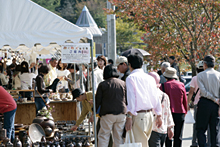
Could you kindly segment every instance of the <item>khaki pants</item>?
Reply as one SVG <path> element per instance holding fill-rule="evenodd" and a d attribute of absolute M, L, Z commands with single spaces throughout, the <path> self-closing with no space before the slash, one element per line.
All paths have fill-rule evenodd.
<path fill-rule="evenodd" d="M 114 140 L 113 147 L 119 147 L 120 144 L 123 144 L 122 135 L 125 124 L 126 119 L 126 115 L 125 114 L 121 114 L 117 115 L 108 114 L 106 115 L 101 117 L 100 124 L 100 130 L 98 136 L 98 147 L 108 147 L 110 135 L 110 134 L 112 130 L 113 140 Z"/>
<path fill-rule="evenodd" d="M 148 142 L 149 139 L 151 134 L 153 123 L 153 116 L 152 112 L 144 112 L 142 113 L 138 113 L 137 116 L 134 116 L 133 114 L 132 121 L 133 119 L 133 123 L 132 130 L 134 135 L 135 141 L 136 143 L 140 142 L 142 143 L 142 147 L 149 147 Z"/>

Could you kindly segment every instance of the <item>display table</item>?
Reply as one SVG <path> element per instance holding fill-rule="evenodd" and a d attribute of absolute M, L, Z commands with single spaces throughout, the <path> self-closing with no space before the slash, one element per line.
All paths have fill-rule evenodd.
<path fill-rule="evenodd" d="M 56 111 L 51 113 L 54 119 L 54 121 L 63 121 L 72 120 L 76 120 L 76 102 L 72 101 L 51 101 L 49 105 L 52 107 L 55 106 L 54 110 Z M 32 101 L 28 101 L 25 103 L 26 102 L 21 103 L 17 103 L 17 109 L 15 119 L 15 124 L 21 124 L 30 125 L 35 117 L 36 117 L 36 110 L 35 103 Z"/>

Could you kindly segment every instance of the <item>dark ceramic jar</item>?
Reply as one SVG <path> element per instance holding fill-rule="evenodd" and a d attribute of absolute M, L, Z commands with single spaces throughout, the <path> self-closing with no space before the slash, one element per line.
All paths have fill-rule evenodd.
<path fill-rule="evenodd" d="M 35 123 L 40 124 L 46 119 L 48 119 L 46 117 L 42 116 L 39 116 L 35 117 L 35 118 L 32 123 Z"/>
<path fill-rule="evenodd" d="M 53 132 L 55 128 L 55 124 L 53 120 L 49 119 L 44 119 L 44 121 L 39 124 L 43 127 L 43 128 L 46 134 L 46 136 L 50 136 Z"/>
<path fill-rule="evenodd" d="M 22 147 L 22 145 L 21 141 L 20 141 L 18 136 L 16 136 L 13 143 L 13 147 Z"/>

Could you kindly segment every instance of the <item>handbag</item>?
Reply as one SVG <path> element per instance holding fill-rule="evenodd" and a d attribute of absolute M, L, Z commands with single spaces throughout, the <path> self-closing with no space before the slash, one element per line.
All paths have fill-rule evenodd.
<path fill-rule="evenodd" d="M 135 143 L 134 134 L 133 136 L 133 131 L 131 130 L 127 131 L 126 134 L 125 143 L 124 144 L 120 144 L 120 146 L 118 147 L 142 147 L 142 143 Z"/>

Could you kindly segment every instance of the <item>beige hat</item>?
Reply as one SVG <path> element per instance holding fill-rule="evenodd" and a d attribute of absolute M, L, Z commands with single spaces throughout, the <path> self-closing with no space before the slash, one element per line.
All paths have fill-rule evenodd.
<path fill-rule="evenodd" d="M 167 67 L 164 73 L 163 74 L 164 77 L 175 79 L 179 79 L 178 78 L 176 74 L 176 69 L 171 67 Z"/>
<path fill-rule="evenodd" d="M 126 62 L 127 63 L 128 62 L 126 57 L 122 56 L 120 56 L 116 59 L 116 63 L 117 67 L 120 63 L 125 63 Z"/>
<path fill-rule="evenodd" d="M 199 69 L 203 69 L 203 61 L 199 61 L 198 65 L 197 63 L 197 68 Z"/>

